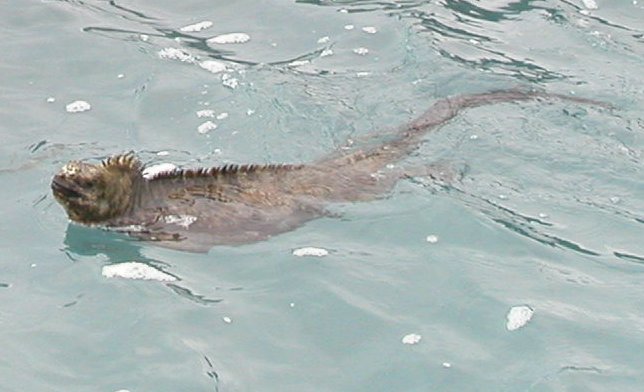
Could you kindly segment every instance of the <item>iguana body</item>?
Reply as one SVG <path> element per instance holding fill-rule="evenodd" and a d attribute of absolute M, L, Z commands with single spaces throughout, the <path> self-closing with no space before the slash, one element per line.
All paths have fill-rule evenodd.
<path fill-rule="evenodd" d="M 602 103 L 581 98 L 552 94 L 514 90 L 501 90 L 487 93 L 461 96 L 438 101 L 417 119 L 403 126 L 393 134 L 390 140 L 368 149 L 330 156 L 309 164 L 297 165 L 229 165 L 207 169 L 177 170 L 159 174 L 147 179 L 142 176 L 142 164 L 131 154 L 115 156 L 97 166 L 72 160 L 52 180 L 52 189 L 56 198 L 65 208 L 71 220 L 80 223 L 115 228 L 142 239 L 156 241 L 162 246 L 191 251 L 206 251 L 217 244 L 241 244 L 265 239 L 273 235 L 292 230 L 309 220 L 325 215 L 325 205 L 331 202 L 365 201 L 384 195 L 406 172 L 388 165 L 400 160 L 417 148 L 424 134 L 443 125 L 464 109 L 498 103 L 530 100 L 535 98 L 558 99 L 579 103 L 606 106 Z"/>

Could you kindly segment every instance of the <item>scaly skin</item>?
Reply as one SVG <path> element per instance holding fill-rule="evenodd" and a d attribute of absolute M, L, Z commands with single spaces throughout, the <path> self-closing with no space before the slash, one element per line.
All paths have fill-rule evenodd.
<path fill-rule="evenodd" d="M 424 134 L 445 124 L 464 109 L 499 103 L 523 101 L 540 98 L 560 100 L 609 108 L 605 103 L 576 97 L 518 90 L 500 90 L 487 93 L 459 96 L 438 101 L 421 116 L 398 129 L 388 141 L 367 149 L 344 154 L 335 154 L 306 165 L 230 165 L 208 169 L 178 170 L 159 174 L 149 179 L 143 178 L 141 162 L 133 154 L 117 155 L 97 165 L 74 161 L 70 162 L 53 178 L 51 186 L 56 199 L 64 208 L 72 221 L 88 225 L 97 225 L 124 231 L 140 239 L 156 241 L 163 246 L 177 249 L 203 252 L 218 244 L 241 244 L 266 239 L 273 235 L 294 229 L 307 221 L 325 215 L 324 206 L 330 202 L 345 202 L 371 200 L 387 193 L 405 173 L 402 169 L 388 169 L 387 165 L 400 160 L 416 149 Z"/>

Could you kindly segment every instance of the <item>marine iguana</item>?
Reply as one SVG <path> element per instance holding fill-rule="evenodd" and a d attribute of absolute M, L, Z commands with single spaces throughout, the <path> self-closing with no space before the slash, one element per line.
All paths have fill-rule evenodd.
<path fill-rule="evenodd" d="M 445 124 L 464 109 L 487 105 L 544 98 L 608 107 L 605 103 L 578 97 L 535 91 L 511 89 L 459 96 L 439 100 L 422 115 L 397 129 L 389 140 L 372 147 L 350 152 L 337 152 L 309 164 L 229 165 L 209 168 L 171 170 L 146 179 L 142 174 L 143 164 L 131 153 L 112 156 L 99 164 L 71 161 L 52 179 L 51 187 L 56 200 L 62 205 L 73 222 L 117 230 L 143 240 L 155 241 L 162 246 L 186 251 L 207 252 L 213 245 L 236 245 L 267 239 L 273 235 L 293 230 L 307 221 L 325 215 L 325 205 L 334 202 L 370 201 L 392 189 L 396 182 L 407 175 L 405 169 L 388 165 L 404 158 L 418 147 L 424 134 Z"/>

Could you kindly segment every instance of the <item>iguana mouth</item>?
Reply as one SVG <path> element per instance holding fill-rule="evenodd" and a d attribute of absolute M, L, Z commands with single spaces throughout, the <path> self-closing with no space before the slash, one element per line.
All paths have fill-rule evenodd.
<path fill-rule="evenodd" d="M 55 176 L 52 181 L 51 186 L 53 192 L 58 196 L 66 198 L 79 198 L 83 195 L 77 190 L 78 186 L 64 179 L 59 176 Z"/>

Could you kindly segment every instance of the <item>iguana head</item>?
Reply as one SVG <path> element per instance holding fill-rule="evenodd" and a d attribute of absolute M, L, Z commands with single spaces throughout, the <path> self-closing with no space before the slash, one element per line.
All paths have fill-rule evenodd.
<path fill-rule="evenodd" d="M 141 170 L 142 166 L 139 160 L 132 154 L 125 154 L 111 157 L 99 164 L 91 164 L 78 161 L 72 161 L 65 165 L 58 174 L 53 177 L 51 185 L 54 197 L 65 209 L 70 219 L 76 222 L 87 224 L 100 224 L 125 214 L 134 202 L 135 184 L 142 179 Z"/>

